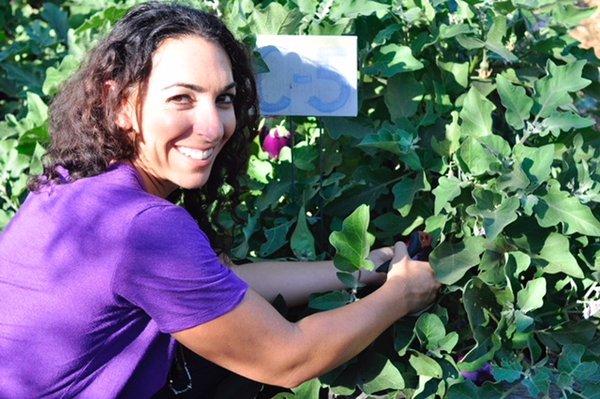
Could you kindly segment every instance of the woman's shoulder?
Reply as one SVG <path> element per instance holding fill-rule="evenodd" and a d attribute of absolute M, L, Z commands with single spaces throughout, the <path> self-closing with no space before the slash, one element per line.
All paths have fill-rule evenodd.
<path fill-rule="evenodd" d="M 34 208 L 47 216 L 57 220 L 80 224 L 93 223 L 109 223 L 113 226 L 120 226 L 125 227 L 139 217 L 147 218 L 165 214 L 178 215 L 177 219 L 185 218 L 186 211 L 167 200 L 151 194 L 144 190 L 142 181 L 134 167 L 126 163 L 113 164 L 104 172 L 100 174 L 75 180 L 71 180 L 67 171 L 62 171 L 64 183 L 55 185 L 51 184 L 36 192 L 32 193 L 26 202 L 25 208 Z"/>

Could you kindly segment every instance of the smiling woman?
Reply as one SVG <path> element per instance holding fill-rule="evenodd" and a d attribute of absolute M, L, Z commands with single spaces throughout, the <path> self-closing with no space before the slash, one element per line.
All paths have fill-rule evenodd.
<path fill-rule="evenodd" d="M 60 397 L 65 398 L 150 398 L 162 389 L 179 344 L 219 365 L 254 380 L 290 388 L 343 363 L 361 351 L 398 318 L 431 302 L 439 286 L 428 263 L 409 260 L 403 243 L 373 251 L 369 257 L 377 264 L 392 260 L 389 274 L 363 273 L 363 283 L 382 285 L 360 301 L 292 323 L 280 316 L 269 303 L 280 292 L 290 305 L 306 303 L 309 293 L 343 288 L 332 262 L 261 262 L 250 265 L 224 267 L 213 248 L 227 247 L 211 229 L 209 208 L 218 210 L 237 205 L 239 193 L 238 180 L 247 166 L 250 143 L 256 133 L 257 97 L 248 54 L 217 17 L 187 7 L 165 3 L 149 3 L 134 8 L 92 52 L 88 60 L 55 98 L 50 109 L 51 144 L 43 174 L 32 180 L 32 192 L 0 237 L 0 398 Z M 206 373 L 199 382 L 210 387 L 214 383 Z M 231 187 L 226 196 L 220 188 L 226 182 Z M 209 391 L 195 392 L 195 397 L 206 397 Z M 170 391 L 175 394 L 181 391 L 170 383 Z"/>
<path fill-rule="evenodd" d="M 117 118 L 122 129 L 132 131 L 138 152 L 133 164 L 141 173 L 147 191 L 165 198 L 178 188 L 193 189 L 203 186 L 208 180 L 215 159 L 234 133 L 236 126 L 236 118 L 234 110 L 235 84 L 228 55 L 220 45 L 198 36 L 184 36 L 165 40 L 152 56 L 152 65 L 140 116 L 138 121 L 135 96 L 127 101 Z"/>

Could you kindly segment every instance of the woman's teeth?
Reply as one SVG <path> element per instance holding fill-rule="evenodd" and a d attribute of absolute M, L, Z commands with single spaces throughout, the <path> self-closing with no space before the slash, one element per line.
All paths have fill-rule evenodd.
<path fill-rule="evenodd" d="M 187 147 L 183 147 L 179 146 L 181 147 L 176 147 L 179 152 L 186 156 L 195 160 L 205 160 L 209 159 L 212 155 L 214 151 L 214 147 L 206 150 L 200 150 L 192 148 Z"/>

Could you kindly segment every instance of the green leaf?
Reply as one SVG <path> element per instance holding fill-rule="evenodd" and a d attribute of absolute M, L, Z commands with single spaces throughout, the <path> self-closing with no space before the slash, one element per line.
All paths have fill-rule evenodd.
<path fill-rule="evenodd" d="M 471 27 L 468 24 L 462 23 L 461 24 L 451 25 L 441 24 L 439 27 L 439 39 L 445 39 L 450 38 L 456 36 L 460 34 L 466 34 L 472 31 Z"/>
<path fill-rule="evenodd" d="M 345 291 L 334 291 L 321 295 L 314 295 L 310 297 L 308 306 L 313 309 L 326 311 L 340 307 L 352 302 L 352 298 L 349 292 Z"/>
<path fill-rule="evenodd" d="M 375 240 L 374 236 L 367 231 L 369 223 L 369 207 L 366 205 L 361 205 L 350 215 L 342 222 L 342 231 L 335 231 L 330 234 L 329 241 L 336 250 L 336 254 L 334 258 L 334 264 L 340 270 L 348 272 L 352 272 L 361 269 L 374 270 L 374 265 L 371 261 L 367 259 L 371 246 Z"/>
<path fill-rule="evenodd" d="M 51 67 L 46 70 L 46 78 L 43 84 L 43 93 L 47 95 L 55 95 L 58 91 L 59 86 L 71 76 L 77 69 L 80 65 L 81 61 L 71 54 L 64 57 L 58 67 Z"/>
<path fill-rule="evenodd" d="M 479 263 L 481 254 L 484 250 L 483 243 L 484 240 L 480 237 L 467 237 L 464 241 L 453 243 L 445 241 L 434 249 L 430 255 L 429 260 L 436 274 L 438 280 L 443 284 L 450 285 L 459 281 L 465 274 L 468 270 Z"/>
<path fill-rule="evenodd" d="M 547 195 L 540 197 L 539 201 L 534 207 L 536 218 L 540 226 L 545 227 L 557 226 L 561 222 L 564 226 L 564 233 L 568 235 L 578 233 L 590 236 L 600 236 L 600 223 L 592 213 L 588 207 L 580 203 L 578 199 L 560 190 L 558 182 L 554 182 L 554 184 L 549 184 L 549 189 Z"/>
<path fill-rule="evenodd" d="M 542 121 L 542 126 L 547 132 L 551 132 L 554 136 L 558 136 L 562 130 L 563 131 L 567 132 L 574 129 L 580 129 L 595 125 L 594 119 L 590 117 L 583 117 L 572 112 L 552 112 L 550 116 Z"/>
<path fill-rule="evenodd" d="M 313 236 L 309 229 L 306 218 L 306 212 L 304 206 L 299 210 L 296 227 L 292 234 L 290 245 L 292 250 L 298 259 L 305 260 L 314 260 L 316 256 L 314 237 Z"/>
<path fill-rule="evenodd" d="M 572 103 L 572 99 L 569 93 L 579 91 L 590 84 L 590 80 L 581 77 L 583 68 L 586 62 L 585 60 L 580 60 L 565 65 L 557 66 L 550 60 L 548 60 L 547 67 L 549 75 L 535 82 L 536 96 L 536 101 L 539 105 L 539 109 L 537 113 L 540 117 L 549 117 L 557 107 L 561 107 Z"/>
<path fill-rule="evenodd" d="M 577 367 L 581 362 L 582 357 L 585 352 L 585 346 L 578 344 L 568 344 L 563 347 L 563 351 L 560 355 L 558 363 L 558 370 L 568 373 L 572 373 Z"/>
<path fill-rule="evenodd" d="M 109 7 L 97 12 L 89 18 L 75 30 L 75 36 L 80 38 L 85 31 L 90 30 L 98 29 L 105 25 L 110 25 L 115 23 L 119 20 L 123 18 L 130 8 L 130 6 L 111 6 Z"/>
<path fill-rule="evenodd" d="M 518 217 L 516 211 L 519 208 L 520 202 L 518 198 L 512 197 L 504 201 L 499 205 L 488 206 L 481 204 L 479 199 L 476 195 L 477 191 L 474 189 L 473 194 L 477 204 L 476 206 L 469 206 L 466 210 L 471 216 L 480 216 L 483 220 L 483 226 L 488 239 L 493 240 L 501 233 L 506 226 L 515 221 Z"/>
<path fill-rule="evenodd" d="M 492 371 L 495 380 L 499 382 L 504 381 L 509 383 L 513 383 L 521 378 L 522 374 L 521 370 L 517 369 L 507 368 L 497 366 L 493 366 Z"/>
<path fill-rule="evenodd" d="M 253 26 L 256 34 L 272 34 L 276 35 L 287 34 L 293 34 L 297 32 L 303 17 L 302 13 L 299 10 L 287 8 L 280 4 L 275 2 L 273 2 L 261 9 L 255 8 L 252 14 Z"/>
<path fill-rule="evenodd" d="M 394 346 L 394 350 L 398 353 L 399 356 L 404 356 L 409 347 L 413 341 L 415 336 L 414 329 L 415 324 L 414 319 L 407 319 L 401 323 L 395 323 L 393 326 Z"/>
<path fill-rule="evenodd" d="M 543 268 L 544 272 L 549 274 L 562 273 L 578 278 L 584 278 L 583 272 L 578 264 L 576 258 L 570 253 L 569 239 L 561 234 L 555 233 L 551 233 L 546 240 L 540 253 L 540 257 L 548 262 L 548 265 Z"/>
<path fill-rule="evenodd" d="M 294 393 L 294 399 L 319 399 L 319 394 L 321 385 L 318 379 L 313 379 L 303 383 L 299 386 L 292 389 Z"/>
<path fill-rule="evenodd" d="M 353 137 L 358 139 L 362 139 L 370 134 L 374 134 L 375 130 L 370 120 L 360 117 L 352 118 L 330 117 L 321 117 L 320 119 L 323 123 L 329 136 L 336 140 L 343 136 Z"/>
<path fill-rule="evenodd" d="M 419 376 L 427 376 L 435 378 L 442 378 L 443 373 L 442 369 L 440 365 L 437 361 L 426 355 L 421 353 L 415 353 L 409 357 L 409 362 L 416 371 Z"/>
<path fill-rule="evenodd" d="M 519 59 L 513 54 L 502 44 L 502 40 L 506 33 L 507 29 L 507 18 L 503 15 L 497 15 L 493 17 L 493 23 L 489 30 L 486 38 L 485 47 L 489 50 L 497 54 L 509 62 L 515 62 Z"/>
<path fill-rule="evenodd" d="M 546 281 L 544 277 L 540 277 L 532 280 L 527 283 L 526 287 L 519 291 L 517 295 L 517 306 L 525 313 L 542 307 L 544 303 L 543 299 L 546 294 Z"/>
<path fill-rule="evenodd" d="M 437 65 L 443 70 L 450 73 L 454 78 L 457 84 L 464 88 L 468 87 L 469 66 L 468 62 L 461 63 L 449 62 L 436 61 Z"/>
<path fill-rule="evenodd" d="M 471 137 L 467 137 L 460 146 L 458 154 L 459 157 L 466 167 L 469 173 L 476 176 L 491 172 L 499 168 L 499 157 L 495 154 L 477 138 Z"/>
<path fill-rule="evenodd" d="M 550 177 L 551 167 L 553 163 L 555 154 L 554 145 L 550 144 L 539 147 L 527 147 L 518 143 L 513 149 L 515 158 L 518 162 L 534 188 L 538 186 Z"/>
<path fill-rule="evenodd" d="M 431 142 L 432 147 L 439 155 L 446 156 L 450 156 L 458 150 L 460 146 L 460 139 L 461 135 L 460 131 L 460 127 L 458 123 L 458 111 L 452 111 L 451 113 L 452 121 L 445 126 L 445 135 L 444 139 L 439 141 L 432 135 Z"/>
<path fill-rule="evenodd" d="M 355 18 L 359 16 L 368 16 L 374 14 L 379 18 L 383 18 L 386 14 L 390 12 L 390 6 L 373 0 L 348 0 L 341 2 L 332 2 L 331 10 L 328 16 L 331 20 L 337 20 L 343 17 Z"/>
<path fill-rule="evenodd" d="M 239 245 L 232 249 L 232 254 L 235 259 L 245 259 L 247 254 L 249 250 L 249 240 L 252 235 L 256 230 L 258 219 L 258 215 L 250 215 L 247 219 L 246 226 L 242 229 L 243 235 L 243 241 Z"/>
<path fill-rule="evenodd" d="M 272 175 L 273 171 L 273 165 L 268 161 L 259 159 L 256 155 L 251 155 L 248 164 L 248 176 L 252 179 L 264 184 L 268 183 L 269 179 Z"/>
<path fill-rule="evenodd" d="M 457 42 L 464 48 L 468 50 L 470 50 L 482 48 L 485 46 L 485 42 L 477 38 L 470 36 L 460 34 L 456 36 L 456 38 Z"/>
<path fill-rule="evenodd" d="M 419 140 L 412 134 L 397 126 L 386 122 L 379 130 L 377 134 L 370 135 L 364 138 L 359 144 L 360 147 L 381 149 L 398 155 L 400 160 L 406 164 L 410 168 L 414 170 L 422 170 L 422 166 L 420 160 L 413 147 L 414 143 Z"/>
<path fill-rule="evenodd" d="M 462 109 L 459 114 L 462 121 L 461 132 L 463 136 L 479 137 L 491 134 L 492 122 L 492 111 L 496 109 L 495 105 L 479 92 L 475 87 L 471 87 L 464 100 Z"/>
<path fill-rule="evenodd" d="M 405 383 L 401 373 L 395 365 L 389 360 L 386 357 L 375 352 L 371 352 L 367 357 L 362 360 L 361 375 L 363 382 L 361 387 L 363 392 L 370 394 L 389 389 L 402 389 L 405 387 Z"/>
<path fill-rule="evenodd" d="M 454 199 L 459 196 L 461 191 L 460 182 L 456 177 L 449 178 L 445 176 L 441 176 L 438 181 L 438 186 L 431 192 L 435 195 L 434 212 L 436 215 L 440 213 L 443 208 Z"/>
<path fill-rule="evenodd" d="M 415 194 L 421 191 L 429 191 L 431 188 L 427 180 L 424 172 L 421 172 L 413 179 L 406 178 L 397 183 L 391 188 L 394 195 L 394 208 L 398 210 L 403 217 L 407 216 L 411 209 Z"/>
<path fill-rule="evenodd" d="M 412 55 L 410 47 L 393 44 L 389 44 L 379 48 L 375 53 L 373 64 L 368 66 L 363 69 L 363 73 L 370 75 L 380 75 L 384 77 L 391 77 L 399 73 L 414 71 L 422 69 L 424 65 Z"/>
<path fill-rule="evenodd" d="M 529 392 L 532 396 L 537 398 L 541 394 L 547 395 L 548 394 L 551 378 L 551 372 L 546 368 L 537 368 L 533 374 L 529 375 L 524 379 L 523 383 L 527 388 Z"/>
<path fill-rule="evenodd" d="M 405 73 L 390 78 L 387 82 L 384 94 L 384 100 L 393 121 L 394 120 L 400 118 L 413 116 L 416 112 L 422 100 L 424 89 L 422 83 L 417 81 L 411 73 Z"/>
<path fill-rule="evenodd" d="M 63 11 L 56 5 L 52 3 L 44 3 L 43 9 L 41 15 L 55 31 L 57 35 L 62 42 L 67 42 L 67 33 L 69 28 L 68 17 L 67 12 Z"/>
<path fill-rule="evenodd" d="M 294 221 L 292 220 L 269 229 L 264 230 L 267 241 L 261 245 L 260 250 L 260 255 L 264 257 L 268 256 L 282 247 L 287 241 L 287 235 L 290 228 Z"/>
<path fill-rule="evenodd" d="M 506 78 L 501 75 L 496 76 L 497 90 L 500 96 L 502 104 L 507 110 L 505 117 L 507 122 L 515 129 L 520 130 L 524 128 L 524 120 L 528 119 L 530 115 L 530 111 L 533 105 L 533 100 L 527 96 L 525 89 L 522 87 L 511 84 Z"/>
<path fill-rule="evenodd" d="M 496 297 L 491 288 L 480 279 L 475 277 L 470 280 L 465 286 L 463 296 L 463 304 L 469 321 L 469 325 L 472 331 L 472 335 L 476 342 L 476 346 L 467 353 L 457 367 L 462 371 L 476 371 L 492 360 L 495 353 L 501 346 L 501 333 L 506 327 L 507 322 L 505 314 L 500 315 L 501 307 L 498 305 Z"/>
<path fill-rule="evenodd" d="M 437 315 L 430 313 L 425 313 L 419 317 L 415 325 L 415 333 L 422 345 L 426 346 L 427 350 L 434 350 L 438 348 L 440 341 L 444 339 L 446 335 L 445 328 L 441 320 Z"/>

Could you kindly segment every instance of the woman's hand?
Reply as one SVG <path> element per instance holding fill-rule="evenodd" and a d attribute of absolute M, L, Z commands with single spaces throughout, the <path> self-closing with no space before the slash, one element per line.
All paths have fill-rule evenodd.
<path fill-rule="evenodd" d="M 368 257 L 374 264 L 376 269 L 385 262 L 389 261 L 393 258 L 394 254 L 394 247 L 382 247 L 371 251 Z M 379 285 L 383 284 L 386 280 L 386 273 L 373 271 L 362 270 L 361 273 L 360 282 L 369 285 Z"/>
<path fill-rule="evenodd" d="M 393 252 L 394 252 L 387 277 L 385 285 L 395 285 L 397 290 L 402 293 L 404 303 L 408 308 L 410 313 L 421 310 L 431 303 L 435 298 L 441 285 L 437 280 L 433 270 L 428 262 L 416 261 L 409 258 L 406 246 L 403 242 L 398 242 L 394 245 Z"/>

